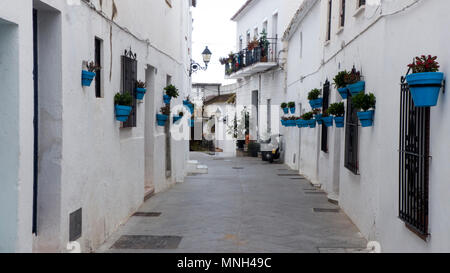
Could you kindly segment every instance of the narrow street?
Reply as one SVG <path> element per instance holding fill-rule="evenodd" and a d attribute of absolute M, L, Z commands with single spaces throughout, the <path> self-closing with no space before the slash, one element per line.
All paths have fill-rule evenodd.
<path fill-rule="evenodd" d="M 116 232 L 109 239 L 98 251 L 111 253 L 124 252 L 142 252 L 146 253 L 161 252 L 224 252 L 243 253 L 280 252 L 284 253 L 301 252 L 361 252 L 366 248 L 367 242 L 345 214 L 327 200 L 326 194 L 317 190 L 306 180 L 280 163 L 271 165 L 256 158 L 222 158 L 194 152 L 191 157 L 209 166 L 209 174 L 188 176 L 184 184 L 178 184 L 168 191 L 153 196 L 140 208 L 138 216 L 134 216 Z M 321 212 L 313 209 L 327 209 Z"/>

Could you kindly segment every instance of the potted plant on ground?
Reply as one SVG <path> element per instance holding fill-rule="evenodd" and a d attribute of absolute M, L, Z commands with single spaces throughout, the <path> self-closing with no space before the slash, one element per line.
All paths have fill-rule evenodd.
<path fill-rule="evenodd" d="M 290 102 L 288 103 L 288 107 L 290 110 L 291 114 L 295 114 L 296 110 L 296 106 L 295 102 Z"/>
<path fill-rule="evenodd" d="M 177 98 L 179 95 L 178 90 L 174 85 L 170 84 L 165 88 L 164 89 L 166 93 L 163 97 L 166 104 L 170 104 L 171 99 L 173 98 Z"/>
<path fill-rule="evenodd" d="M 354 67 L 351 72 L 346 75 L 345 76 L 345 83 L 347 86 L 347 88 L 352 95 L 352 96 L 356 96 L 359 93 L 364 91 L 365 89 L 365 82 L 361 80 L 361 75 L 359 71 L 358 73 Z"/>
<path fill-rule="evenodd" d="M 337 89 L 339 93 L 343 99 L 347 99 L 348 95 L 348 90 L 346 86 L 346 77 L 349 73 L 345 70 L 340 72 L 334 77 L 333 82 L 334 80 L 334 85 Z"/>
<path fill-rule="evenodd" d="M 436 106 L 438 101 L 440 89 L 441 89 L 444 76 L 443 72 L 438 72 L 440 67 L 438 62 L 436 62 L 437 57 L 429 55 L 427 56 L 423 55 L 420 57 L 416 57 L 413 63 L 407 66 L 412 70 L 412 74 L 406 76 L 406 78 L 414 103 L 416 107 L 429 107 Z"/>
<path fill-rule="evenodd" d="M 313 119 L 314 115 L 313 112 L 308 112 L 304 114 L 303 114 L 301 118 L 307 123 L 305 124 L 311 128 L 315 128 L 316 126 L 316 121 L 317 120 Z"/>
<path fill-rule="evenodd" d="M 101 67 L 93 62 L 92 60 L 90 63 L 86 62 L 86 70 L 82 70 L 82 86 L 86 86 L 89 87 L 96 76 L 96 72 L 101 69 Z"/>
<path fill-rule="evenodd" d="M 323 124 L 326 127 L 332 127 L 333 125 L 333 115 L 332 117 L 328 108 L 323 114 L 322 118 Z"/>
<path fill-rule="evenodd" d="M 353 98 L 353 106 L 357 109 L 359 109 L 363 111 L 357 113 L 359 119 L 362 127 L 369 127 L 373 126 L 374 112 L 374 111 L 376 104 L 376 98 L 373 93 L 368 94 L 360 93 Z"/>
<path fill-rule="evenodd" d="M 178 115 L 174 115 L 173 118 L 173 123 L 176 123 L 183 118 L 184 114 L 184 113 L 183 111 L 179 111 Z"/>
<path fill-rule="evenodd" d="M 165 126 L 166 122 L 168 119 L 170 115 L 170 107 L 168 104 L 160 109 L 161 114 L 157 114 L 156 116 L 157 120 L 157 125 L 160 126 Z"/>
<path fill-rule="evenodd" d="M 121 122 L 125 122 L 127 121 L 132 110 L 132 97 L 130 93 L 128 92 L 124 92 L 126 93 L 117 93 L 114 98 L 115 112 L 116 116 L 116 120 Z"/>
<path fill-rule="evenodd" d="M 316 89 L 311 90 L 308 95 L 308 99 L 310 104 L 313 109 L 321 108 L 323 104 L 323 98 L 320 98 L 321 92 L 321 90 L 320 90 L 316 88 Z"/>
<path fill-rule="evenodd" d="M 334 120 L 337 128 L 343 128 L 344 126 L 344 118 L 345 110 L 344 103 L 342 102 L 338 103 L 335 103 L 331 104 L 328 110 L 328 112 L 329 114 L 334 116 Z"/>
<path fill-rule="evenodd" d="M 282 105 L 280 106 L 284 113 L 284 114 L 288 114 L 289 112 L 288 104 L 284 102 L 285 103 L 280 104 Z"/>
<path fill-rule="evenodd" d="M 145 95 L 147 90 L 146 89 L 146 83 L 141 81 L 137 81 L 136 84 L 136 99 L 141 100 L 143 99 Z"/>

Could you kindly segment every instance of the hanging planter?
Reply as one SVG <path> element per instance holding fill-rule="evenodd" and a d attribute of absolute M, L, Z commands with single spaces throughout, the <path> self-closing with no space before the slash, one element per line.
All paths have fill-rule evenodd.
<path fill-rule="evenodd" d="M 140 100 L 144 100 L 143 99 L 145 95 L 147 90 L 146 89 L 146 83 L 141 81 L 137 81 L 136 84 L 136 99 Z"/>
<path fill-rule="evenodd" d="M 344 117 L 334 117 L 335 124 L 337 128 L 343 128 L 344 126 Z"/>
<path fill-rule="evenodd" d="M 288 105 L 287 103 L 282 103 L 281 106 L 280 106 L 284 113 L 285 114 L 289 114 L 289 110 Z"/>
<path fill-rule="evenodd" d="M 343 99 L 347 99 L 348 95 L 348 88 L 347 90 L 345 79 L 349 72 L 348 72 L 344 70 L 344 71 L 339 72 L 334 78 L 333 81 L 334 81 L 334 85 L 337 89 L 339 93 Z"/>
<path fill-rule="evenodd" d="M 296 110 L 295 102 L 290 102 L 288 103 L 288 107 L 289 109 L 291 114 L 295 114 Z"/>
<path fill-rule="evenodd" d="M 359 109 L 364 110 L 357 113 L 359 119 L 362 127 L 369 127 L 373 126 L 374 114 L 374 110 L 370 110 L 370 109 L 374 109 L 376 105 L 376 99 L 373 93 L 367 94 L 361 93 L 359 94 L 353 98 L 353 104 L 356 109 Z"/>
<path fill-rule="evenodd" d="M 406 78 L 414 103 L 415 107 L 431 107 L 436 106 L 438 101 L 440 90 L 442 86 L 442 82 L 444 79 L 444 74 L 439 72 L 439 64 L 440 63 L 436 62 L 437 56 L 433 57 L 430 55 L 426 56 L 422 55 L 420 58 L 416 57 L 415 61 L 408 66 L 413 70 L 413 74 L 407 75 Z"/>
<path fill-rule="evenodd" d="M 170 104 L 172 97 L 168 96 L 169 95 L 164 95 L 163 98 L 165 104 Z"/>
<path fill-rule="evenodd" d="M 172 98 L 177 98 L 179 95 L 178 90 L 174 85 L 170 84 L 165 88 L 164 89 L 166 93 L 163 97 L 165 104 L 170 104 Z"/>
<path fill-rule="evenodd" d="M 282 118 L 281 122 L 282 126 L 286 126 L 286 120 L 283 120 Z"/>
<path fill-rule="evenodd" d="M 125 122 L 127 121 L 132 110 L 131 103 L 132 105 L 132 96 L 128 93 L 120 94 L 122 93 L 117 93 L 114 98 L 116 120 L 121 122 Z"/>
<path fill-rule="evenodd" d="M 365 82 L 361 80 L 361 74 L 358 70 L 357 72 L 354 66 L 351 72 L 344 75 L 344 83 L 345 83 L 348 90 L 351 94 L 353 96 L 355 96 L 361 92 L 365 91 Z"/>
<path fill-rule="evenodd" d="M 337 128 L 341 128 L 344 127 L 344 123 L 345 107 L 343 102 L 339 102 L 341 103 L 335 103 L 331 104 L 329 108 L 327 109 L 327 113 L 331 116 L 335 116 L 334 119 L 335 123 Z"/>
<path fill-rule="evenodd" d="M 156 117 L 157 121 L 157 125 L 160 126 L 165 126 L 167 119 L 168 121 L 168 116 L 163 114 L 157 114 Z"/>
<path fill-rule="evenodd" d="M 87 87 L 91 86 L 91 84 L 93 80 L 96 76 L 96 71 L 100 70 L 100 66 L 95 64 L 94 62 L 90 62 L 90 63 L 85 62 L 87 70 L 82 70 L 82 86 L 87 86 Z"/>
<path fill-rule="evenodd" d="M 315 121 L 316 121 L 318 125 L 322 125 L 323 123 L 322 118 L 323 114 L 321 113 L 317 110 L 316 112 L 315 110 Z"/>
<path fill-rule="evenodd" d="M 314 119 L 310 119 L 308 123 L 309 123 L 309 127 L 312 128 L 316 128 L 316 120 Z"/>
<path fill-rule="evenodd" d="M 324 126 L 328 127 L 332 127 L 333 125 L 333 116 L 324 116 L 326 117 L 322 117 L 323 123 Z"/>
<path fill-rule="evenodd" d="M 296 124 L 298 128 L 304 128 L 302 127 L 303 125 L 303 121 L 304 123 L 303 119 L 297 119 L 296 122 Z"/>
<path fill-rule="evenodd" d="M 358 94 L 362 92 L 364 92 L 365 88 L 365 83 L 364 81 L 360 81 L 358 82 L 353 84 L 349 84 L 347 87 L 349 91 L 352 95 L 352 96 L 356 96 Z"/>
<path fill-rule="evenodd" d="M 317 89 L 314 89 L 310 91 L 308 95 L 308 99 L 311 107 L 314 109 L 322 108 L 323 104 L 323 98 L 319 98 L 319 97 L 321 94 L 321 90 Z"/>

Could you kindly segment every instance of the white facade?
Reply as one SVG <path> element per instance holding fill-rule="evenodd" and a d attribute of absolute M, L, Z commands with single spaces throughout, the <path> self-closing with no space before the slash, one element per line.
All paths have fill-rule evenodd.
<path fill-rule="evenodd" d="M 284 52 L 284 48 L 280 38 L 286 28 L 301 0 L 285 0 L 281 1 L 261 0 L 253 0 L 246 3 L 231 20 L 237 22 L 237 46 L 238 50 L 246 48 L 248 41 L 258 37 L 261 32 L 265 29 L 269 39 L 278 39 L 269 41 L 277 46 L 270 46 L 269 59 L 267 63 L 258 63 L 244 69 L 245 73 L 237 72 L 230 75 L 230 78 L 234 78 L 238 79 L 237 99 L 236 102 L 237 108 L 236 110 L 239 116 L 244 107 L 250 112 L 250 140 L 256 140 L 269 137 L 269 134 L 278 134 L 279 113 L 278 109 L 285 92 L 285 73 L 280 67 L 285 61 Z"/>
<path fill-rule="evenodd" d="M 126 0 L 88 1 L 62 1 L 58 0 L 26 1 L 5 0 L 0 2 L 0 78 L 2 85 L 0 145 L 0 172 L 3 176 L 0 197 L 0 252 L 64 252 L 69 241 L 69 214 L 82 208 L 82 237 L 78 240 L 83 251 L 93 251 L 142 204 L 145 194 L 151 191 L 160 192 L 177 182 L 183 182 L 188 154 L 188 140 L 179 137 L 174 129 L 171 138 L 167 138 L 163 128 L 156 126 L 155 117 L 162 105 L 163 88 L 170 82 L 180 90 L 180 97 L 172 101 L 172 105 L 180 105 L 189 92 L 191 83 L 189 73 L 192 21 L 190 13 L 191 1 L 172 1 L 171 7 L 163 0 L 157 1 L 135 0 L 132 5 Z M 121 124 L 115 120 L 113 98 L 121 89 L 121 56 L 130 48 L 137 56 L 137 80 L 147 81 L 147 93 L 143 102 L 137 103 L 137 126 L 133 128 L 121 128 Z M 39 135 L 38 158 L 37 236 L 32 234 L 33 204 L 33 120 L 34 116 L 33 79 L 33 9 L 37 9 L 38 87 Z M 101 39 L 101 99 L 95 96 L 95 80 L 90 87 L 81 87 L 82 61 L 94 60 L 94 38 Z M 171 172 L 166 172 L 166 139 L 170 139 Z M 186 123 L 183 135 L 189 135 Z"/>
<path fill-rule="evenodd" d="M 306 95 L 312 88 L 322 88 L 326 80 L 331 81 L 338 71 L 356 69 L 362 72 L 366 85 L 366 92 L 374 93 L 377 98 L 374 127 L 359 128 L 358 144 L 359 150 L 359 175 L 355 174 L 344 167 L 345 129 L 328 128 L 328 153 L 321 151 L 321 125 L 314 129 L 282 128 L 286 135 L 291 136 L 288 140 L 285 159 L 288 164 L 318 184 L 334 198 L 338 199 L 340 205 L 368 240 L 380 241 L 383 252 L 450 252 L 449 220 L 450 204 L 448 200 L 450 171 L 447 167 L 450 162 L 450 146 L 446 140 L 450 130 L 450 124 L 446 122 L 450 117 L 450 99 L 441 92 L 438 105 L 431 108 L 430 149 L 431 156 L 429 182 L 429 235 L 426 242 L 409 230 L 399 218 L 399 164 L 400 78 L 406 74 L 408 65 L 416 55 L 428 54 L 436 55 L 441 66 L 440 71 L 450 75 L 450 56 L 447 44 L 449 40 L 446 27 L 450 22 L 446 12 L 450 9 L 450 2 L 441 0 L 421 1 L 406 0 L 396 1 L 368 1 L 364 7 L 357 7 L 357 1 L 346 1 L 345 24 L 343 28 L 339 27 L 340 1 L 332 1 L 331 28 L 331 39 L 327 42 L 328 16 L 328 0 L 305 0 L 283 37 L 288 46 L 286 87 L 288 92 L 282 101 L 294 100 L 302 106 L 302 111 L 311 111 Z M 343 101 L 333 86 L 330 95 L 330 103 Z M 300 154 L 300 162 L 293 162 L 293 153 Z"/>

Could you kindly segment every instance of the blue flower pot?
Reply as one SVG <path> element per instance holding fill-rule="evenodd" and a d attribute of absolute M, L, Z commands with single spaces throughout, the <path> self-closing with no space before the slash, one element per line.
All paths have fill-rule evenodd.
<path fill-rule="evenodd" d="M 358 83 L 348 85 L 347 87 L 350 93 L 354 96 L 365 90 L 365 81 L 359 81 L 361 82 L 356 82 Z"/>
<path fill-rule="evenodd" d="M 160 126 L 165 126 L 167 119 L 168 121 L 168 116 L 166 115 L 161 114 L 157 114 L 156 116 L 157 120 L 157 125 Z"/>
<path fill-rule="evenodd" d="M 321 98 L 314 100 L 310 100 L 309 102 L 311 107 L 314 109 L 322 108 L 323 104 L 323 98 Z"/>
<path fill-rule="evenodd" d="M 335 124 L 337 128 L 343 128 L 344 126 L 344 117 L 335 117 L 334 120 L 335 120 Z"/>
<path fill-rule="evenodd" d="M 172 97 L 168 96 L 169 95 L 164 95 L 163 98 L 165 104 L 170 104 Z"/>
<path fill-rule="evenodd" d="M 291 114 L 295 114 L 296 110 L 296 108 L 294 107 L 292 108 L 290 108 L 290 110 Z"/>
<path fill-rule="evenodd" d="M 177 123 L 178 121 L 182 119 L 182 116 L 173 116 L 173 123 Z"/>
<path fill-rule="evenodd" d="M 90 86 L 93 80 L 96 76 L 96 74 L 95 72 L 85 71 L 87 70 L 82 70 L 82 86 Z"/>
<path fill-rule="evenodd" d="M 315 119 L 317 123 L 317 124 L 322 125 L 323 123 L 322 116 L 324 115 L 320 114 L 316 114 L 318 115 L 315 115 Z"/>
<path fill-rule="evenodd" d="M 145 95 L 147 90 L 145 89 L 147 88 L 136 88 L 136 99 L 141 100 L 143 99 Z"/>
<path fill-rule="evenodd" d="M 121 122 L 125 122 L 127 121 L 132 110 L 132 107 L 130 106 L 115 105 L 115 108 L 116 120 Z"/>
<path fill-rule="evenodd" d="M 326 127 L 332 127 L 333 125 L 333 117 L 331 116 L 327 116 L 329 117 L 322 117 L 323 123 Z"/>
<path fill-rule="evenodd" d="M 360 121 L 362 127 L 369 127 L 373 126 L 374 112 L 374 110 L 370 110 L 372 111 L 362 112 L 358 112 L 357 114 Z"/>
<path fill-rule="evenodd" d="M 283 108 L 284 115 L 285 114 L 289 114 L 289 108 Z"/>
<path fill-rule="evenodd" d="M 440 72 L 427 72 L 423 73 L 417 73 L 411 74 L 406 77 L 414 103 L 416 107 L 429 107 L 436 106 L 438 101 L 440 91 L 443 79 L 444 79 L 444 74 Z"/>
<path fill-rule="evenodd" d="M 341 96 L 343 99 L 347 99 L 348 97 L 348 91 L 347 87 L 343 87 L 345 88 L 339 88 L 338 91 Z"/>
<path fill-rule="evenodd" d="M 281 122 L 282 126 L 286 126 L 286 121 L 285 120 L 281 120 Z"/>
<path fill-rule="evenodd" d="M 188 100 L 183 100 L 183 105 L 187 105 L 186 106 L 190 104 Z"/>
<path fill-rule="evenodd" d="M 308 124 L 310 128 L 316 128 L 316 120 L 314 119 L 312 119 L 308 121 Z"/>

